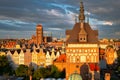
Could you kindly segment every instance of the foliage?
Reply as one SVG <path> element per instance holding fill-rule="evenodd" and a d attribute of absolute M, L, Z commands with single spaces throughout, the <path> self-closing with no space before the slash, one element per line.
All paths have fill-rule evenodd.
<path fill-rule="evenodd" d="M 38 69 L 35 71 L 33 76 L 35 80 L 37 79 L 44 78 L 48 78 L 46 77 L 53 78 L 65 78 L 65 70 L 61 71 L 59 71 L 57 67 L 53 65 L 52 66 L 44 68 L 45 67 L 42 67 Z"/>
<path fill-rule="evenodd" d="M 47 77 L 49 72 L 46 68 L 42 67 L 42 68 L 37 69 L 34 73 L 33 77 L 36 79 L 45 78 Z"/>
<path fill-rule="evenodd" d="M 19 67 L 15 70 L 16 76 L 23 77 L 28 76 L 28 67 L 24 65 L 19 65 Z"/>
<path fill-rule="evenodd" d="M 13 70 L 12 72 L 12 67 L 11 67 L 9 62 L 6 56 L 0 56 L 0 75 L 7 74 L 9 75 L 12 74 Z"/>
<path fill-rule="evenodd" d="M 56 66 L 52 65 L 51 68 L 51 76 L 54 78 L 60 78 L 60 72 Z"/>
<path fill-rule="evenodd" d="M 65 70 L 66 69 L 63 69 L 60 73 L 60 78 L 65 78 L 65 73 L 66 75 Z"/>

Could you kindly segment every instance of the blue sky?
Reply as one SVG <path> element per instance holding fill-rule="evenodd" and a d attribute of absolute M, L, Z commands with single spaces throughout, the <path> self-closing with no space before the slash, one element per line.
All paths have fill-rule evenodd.
<path fill-rule="evenodd" d="M 65 37 L 65 30 L 68 29 L 72 29 L 75 22 L 75 17 L 78 16 L 79 12 L 80 0 L 0 0 L 0 38 L 31 38 L 31 35 L 35 34 L 36 26 L 37 24 L 41 24 L 43 25 L 44 33 L 47 34 L 53 33 L 53 36 L 58 37 Z M 98 29 L 99 31 L 99 38 L 120 38 L 120 8 L 119 3 L 120 5 L 120 0 L 83 0 L 85 9 L 85 11 L 86 17 L 89 12 L 90 24 L 93 29 Z"/>

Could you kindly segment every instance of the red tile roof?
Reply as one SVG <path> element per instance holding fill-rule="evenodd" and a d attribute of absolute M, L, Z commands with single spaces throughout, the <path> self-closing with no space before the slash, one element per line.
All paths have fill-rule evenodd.
<path fill-rule="evenodd" d="M 61 54 L 56 60 L 56 62 L 66 62 L 66 54 Z"/>

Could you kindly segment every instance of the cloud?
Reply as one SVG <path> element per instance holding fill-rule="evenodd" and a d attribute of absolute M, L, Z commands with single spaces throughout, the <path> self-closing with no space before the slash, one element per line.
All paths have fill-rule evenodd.
<path fill-rule="evenodd" d="M 52 10 L 45 10 L 46 13 L 51 16 L 53 15 L 54 16 L 61 17 L 65 16 L 58 11 L 54 9 L 50 9 Z"/>
<path fill-rule="evenodd" d="M 63 29 L 60 28 L 48 28 L 49 30 L 53 30 L 58 31 Z"/>
<path fill-rule="evenodd" d="M 52 6 L 58 7 L 64 10 L 67 15 L 69 12 L 68 8 L 75 8 L 73 6 L 64 4 L 59 4 L 51 3 Z"/>
<path fill-rule="evenodd" d="M 106 25 L 111 26 L 113 25 L 113 22 L 109 21 L 102 21 L 98 19 L 90 18 L 90 24 L 93 25 L 97 25 L 95 26 L 99 25 L 97 26 L 102 26 Z"/>
<path fill-rule="evenodd" d="M 103 25 L 108 25 L 112 26 L 113 24 L 114 23 L 109 21 L 105 21 L 104 20 Z"/>
<path fill-rule="evenodd" d="M 58 29 L 58 30 L 58 32 L 60 32 L 64 34 L 66 29 L 71 29 L 73 26 L 75 22 L 75 16 L 79 14 L 79 10 L 80 2 L 79 0 L 41 0 L 0 0 L 0 30 L 5 30 L 6 32 L 5 36 L 7 33 L 8 35 L 7 31 L 33 31 L 35 30 L 37 24 L 41 23 L 43 26 L 44 30 L 49 31 L 55 32 L 55 34 L 57 33 L 55 29 Z M 119 3 L 120 5 L 120 0 L 115 0 L 117 1 L 111 0 L 103 0 L 105 1 L 97 0 L 84 0 L 85 14 L 88 12 L 90 13 L 90 17 L 89 15 L 90 21 L 90 25 L 94 28 L 99 29 L 100 32 L 103 31 L 105 32 L 99 33 L 100 37 L 104 37 L 116 36 L 115 33 L 113 35 L 113 32 L 119 32 L 118 30 L 120 30 L 119 26 L 120 24 L 120 17 L 119 19 L 120 14 L 119 14 L 120 12 L 119 7 L 120 9 Z M 61 30 L 59 30 L 59 29 L 63 29 Z M 0 33 L 1 35 L 1 31 Z M 26 32 L 22 32 L 24 33 Z M 107 35 L 106 33 L 107 31 Z"/>
<path fill-rule="evenodd" d="M 30 23 L 17 20 L 0 20 L 0 24 L 1 23 L 13 26 L 20 27 L 22 27 L 18 25 L 25 25 L 30 24 Z"/>

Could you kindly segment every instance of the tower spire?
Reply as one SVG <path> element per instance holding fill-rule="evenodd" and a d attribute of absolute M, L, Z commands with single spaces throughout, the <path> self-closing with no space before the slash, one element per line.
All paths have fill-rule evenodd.
<path fill-rule="evenodd" d="M 80 9 L 79 20 L 80 28 L 79 37 L 78 38 L 79 42 L 87 42 L 87 33 L 84 27 L 85 26 L 84 23 L 85 21 L 84 8 L 82 0 L 80 3 Z"/>
<path fill-rule="evenodd" d="M 84 22 L 85 20 L 84 10 L 84 6 L 82 0 L 80 2 L 80 7 L 79 20 L 80 22 Z"/>

